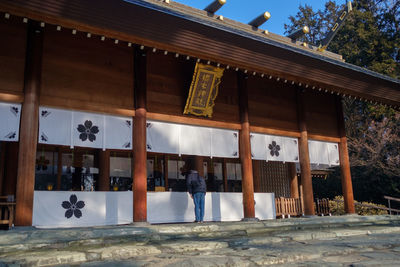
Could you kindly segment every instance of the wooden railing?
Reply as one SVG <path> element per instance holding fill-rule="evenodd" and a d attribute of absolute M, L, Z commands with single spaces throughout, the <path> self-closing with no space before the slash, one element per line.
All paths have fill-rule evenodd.
<path fill-rule="evenodd" d="M 14 209 L 15 207 L 14 196 L 0 196 L 0 225 L 4 225 L 9 229 L 13 226 L 14 220 Z"/>
<path fill-rule="evenodd" d="M 392 209 L 391 206 L 390 202 L 391 200 L 393 201 L 400 202 L 400 199 L 398 198 L 396 198 L 388 196 L 383 196 L 385 197 L 383 198 L 388 200 L 388 208 L 390 216 L 392 213 L 392 211 L 396 212 L 397 215 L 399 215 L 400 210 L 396 209 Z"/>
<path fill-rule="evenodd" d="M 302 198 L 290 198 L 278 197 L 280 198 L 275 198 L 276 214 L 277 217 L 281 217 L 283 218 L 293 216 L 302 216 L 304 213 L 302 202 Z"/>
<path fill-rule="evenodd" d="M 315 206 L 316 210 L 316 214 L 322 216 L 331 216 L 331 213 L 329 203 L 329 199 L 324 198 L 322 199 L 316 199 Z"/>

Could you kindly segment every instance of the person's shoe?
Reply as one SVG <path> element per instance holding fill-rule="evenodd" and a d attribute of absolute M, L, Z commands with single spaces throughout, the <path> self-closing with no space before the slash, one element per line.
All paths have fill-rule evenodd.
<path fill-rule="evenodd" d="M 199 223 L 204 223 L 204 221 L 200 221 Z"/>

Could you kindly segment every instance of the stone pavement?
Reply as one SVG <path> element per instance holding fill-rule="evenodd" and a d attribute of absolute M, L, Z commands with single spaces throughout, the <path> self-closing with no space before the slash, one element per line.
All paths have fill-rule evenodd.
<path fill-rule="evenodd" d="M 400 266 L 400 216 L 342 216 L 332 217 L 296 218 L 255 222 L 212 222 L 201 224 L 190 223 L 186 224 L 134 225 L 81 228 L 54 229 L 16 228 L 11 231 L 0 231 L 0 266 L 161 266 L 262 266 L 266 265 L 293 266 Z"/>

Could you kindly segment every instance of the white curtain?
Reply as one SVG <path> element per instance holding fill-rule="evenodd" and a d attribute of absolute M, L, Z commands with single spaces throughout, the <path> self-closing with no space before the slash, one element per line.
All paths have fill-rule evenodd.
<path fill-rule="evenodd" d="M 252 158 L 256 160 L 266 160 L 267 157 L 266 152 L 267 154 L 265 135 L 261 134 L 253 133 L 252 132 L 250 136 L 251 146 L 251 150 Z"/>
<path fill-rule="evenodd" d="M 59 227 L 81 227 L 105 225 L 128 224 L 133 221 L 133 195 L 132 191 L 118 192 L 107 192 L 55 191 L 34 191 L 33 216 L 32 226 L 48 228 Z"/>
<path fill-rule="evenodd" d="M 153 121 L 147 121 L 147 151 L 160 153 L 194 155 L 212 157 L 238 158 L 238 131 L 204 127 L 178 124 Z"/>
<path fill-rule="evenodd" d="M 123 117 L 111 116 L 107 115 L 105 118 L 105 147 L 109 149 L 123 149 L 128 150 L 132 149 L 132 118 L 128 117 Z"/>
<path fill-rule="evenodd" d="M 210 128 L 194 126 L 185 125 L 181 125 L 180 138 L 180 154 L 192 155 L 205 156 L 211 156 L 211 130 Z"/>
<path fill-rule="evenodd" d="M 65 110 L 56 109 L 52 108 L 40 107 L 39 110 L 39 143 L 50 144 L 71 146 L 71 132 L 72 116 L 72 112 Z"/>
<path fill-rule="evenodd" d="M 19 141 L 19 130 L 21 110 L 21 104 L 5 103 L 0 103 L 0 141 Z"/>
<path fill-rule="evenodd" d="M 44 107 L 39 107 L 39 143 L 72 146 L 76 146 L 97 148 L 110 149 L 132 149 L 132 118 L 106 115 L 57 109 Z"/>
<path fill-rule="evenodd" d="M 279 136 L 265 135 L 266 140 L 267 156 L 266 160 L 271 161 L 285 161 L 283 146 L 283 142 L 281 137 Z"/>
<path fill-rule="evenodd" d="M 87 147 L 98 148 L 105 148 L 105 143 L 104 137 L 105 133 L 104 122 L 104 116 L 99 114 L 90 113 L 82 112 L 77 112 L 73 111 L 73 121 L 72 128 L 73 132 L 72 136 L 73 140 L 73 146 Z"/>
<path fill-rule="evenodd" d="M 251 144 L 252 158 L 258 160 L 276 161 L 289 162 L 299 162 L 298 142 L 297 138 L 270 135 L 254 133 L 251 133 Z"/>
<path fill-rule="evenodd" d="M 179 145 L 180 125 L 176 124 L 160 122 L 152 121 L 147 121 L 147 151 L 151 152 L 155 152 L 171 154 L 179 154 Z"/>
<path fill-rule="evenodd" d="M 299 162 L 299 157 L 298 142 L 298 138 L 282 137 L 284 153 L 286 162 Z"/>
<path fill-rule="evenodd" d="M 211 156 L 216 157 L 237 158 L 239 154 L 238 147 L 238 133 L 237 131 L 221 129 L 212 128 L 211 131 L 212 144 L 211 145 Z"/>
<path fill-rule="evenodd" d="M 332 159 L 332 163 L 339 159 L 337 151 L 338 151 L 336 146 L 336 150 L 335 152 L 334 145 L 336 144 L 320 141 L 310 140 L 308 141 L 309 151 L 310 163 L 316 164 L 334 165 L 338 165 L 338 163 L 332 164 L 331 164 L 330 155 L 331 154 Z M 332 149 L 332 153 L 329 152 L 330 149 Z"/>
<path fill-rule="evenodd" d="M 339 157 L 339 153 L 338 144 L 336 143 L 327 143 L 328 152 L 329 160 L 330 165 L 331 165 L 335 166 L 340 165 Z"/>

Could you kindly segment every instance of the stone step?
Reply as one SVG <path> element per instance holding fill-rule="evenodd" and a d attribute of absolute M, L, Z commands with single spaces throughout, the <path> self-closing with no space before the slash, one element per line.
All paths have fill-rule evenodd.
<path fill-rule="evenodd" d="M 216 251 L 238 247 L 266 246 L 273 244 L 296 241 L 301 242 L 313 240 L 328 240 L 344 237 L 396 233 L 400 233 L 400 218 L 396 216 L 344 216 L 336 217 L 294 218 L 290 219 L 256 222 L 237 222 L 221 223 L 148 225 L 147 227 L 131 225 L 125 226 L 80 228 L 76 229 L 35 229 L 17 228 L 13 230 L 0 233 L 0 262 L 7 264 L 12 264 L 32 266 L 48 266 L 95 261 L 106 261 L 112 259 L 124 260 L 135 257 L 169 253 L 205 253 L 209 251 Z"/>

